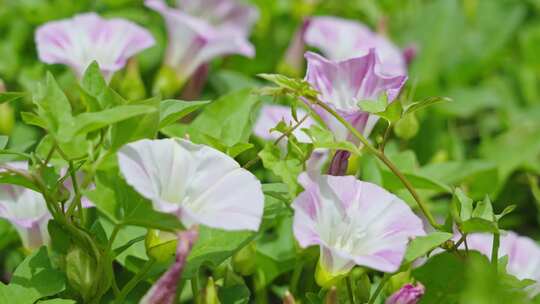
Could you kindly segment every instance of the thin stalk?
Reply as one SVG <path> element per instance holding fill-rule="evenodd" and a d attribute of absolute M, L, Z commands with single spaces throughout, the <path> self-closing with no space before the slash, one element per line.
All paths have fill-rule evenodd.
<path fill-rule="evenodd" d="M 385 274 L 381 280 L 377 288 L 374 293 L 371 297 L 368 303 L 369 304 L 373 304 L 378 297 L 384 287 L 390 278 L 390 276 L 389 274 Z"/>
<path fill-rule="evenodd" d="M 291 277 L 290 290 L 293 295 L 297 294 L 298 285 L 302 272 L 305 261 L 303 259 L 299 261 L 298 261 L 294 269 Z"/>
<path fill-rule="evenodd" d="M 408 180 L 390 160 L 386 156 L 386 155 L 374 147 L 369 142 L 361 133 L 329 106 L 317 99 L 312 99 L 311 101 L 322 108 L 337 119 L 342 124 L 366 147 L 369 152 L 373 154 L 383 162 L 403 184 L 413 197 L 430 224 L 436 229 L 440 229 L 441 227 L 435 220 L 433 216 L 412 185 Z"/>
<path fill-rule="evenodd" d="M 124 300 L 131 290 L 142 280 L 143 280 L 154 264 L 155 260 L 151 258 L 151 259 L 147 261 L 136 275 L 121 289 L 119 294 L 116 298 L 114 302 L 115 303 L 120 304 L 124 303 Z"/>
<path fill-rule="evenodd" d="M 500 234 L 498 233 L 494 233 L 493 236 L 493 243 L 492 247 L 491 260 L 492 264 L 496 271 L 497 271 L 498 267 L 498 254 L 500 243 Z"/>
<path fill-rule="evenodd" d="M 191 280 L 191 286 L 193 299 L 193 303 L 197 304 L 201 301 L 199 300 L 200 290 L 200 282 L 199 271 L 197 270 Z"/>

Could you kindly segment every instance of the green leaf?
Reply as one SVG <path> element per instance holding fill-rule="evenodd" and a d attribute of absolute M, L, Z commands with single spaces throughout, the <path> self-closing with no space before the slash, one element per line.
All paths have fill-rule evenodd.
<path fill-rule="evenodd" d="M 61 272 L 53 268 L 48 256 L 46 247 L 42 247 L 23 261 L 16 269 L 9 285 L 2 285 L 0 282 L 0 303 L 13 303 L 30 304 L 42 298 L 52 296 L 59 293 L 65 289 L 65 277 Z"/>
<path fill-rule="evenodd" d="M 7 146 L 9 138 L 8 136 L 0 135 L 0 150 L 4 149 Z"/>
<path fill-rule="evenodd" d="M 228 94 L 221 97 L 204 108 L 200 113 L 187 128 L 187 133 L 194 142 L 206 144 L 204 135 L 208 135 L 219 139 L 226 147 L 231 147 L 240 142 L 248 143 L 254 118 L 254 108 L 259 102 L 258 96 L 252 94 L 252 89 L 243 89 Z M 176 127 L 174 124 L 170 127 Z"/>
<path fill-rule="evenodd" d="M 225 231 L 204 226 L 199 226 L 199 237 L 188 258 L 186 267 L 182 274 L 183 278 L 188 279 L 192 277 L 195 272 L 203 265 L 213 267 L 217 266 L 230 257 L 237 251 L 251 241 L 256 235 L 255 233 L 248 231 Z"/>
<path fill-rule="evenodd" d="M 106 91 L 108 87 L 106 82 L 102 74 L 96 61 L 93 61 L 88 67 L 85 72 L 82 79 L 81 84 L 82 100 L 85 104 L 90 112 L 98 111 L 105 108 L 107 105 L 100 103 L 99 97 Z"/>
<path fill-rule="evenodd" d="M 493 210 L 492 204 L 488 196 L 484 200 L 477 203 L 475 208 L 472 214 L 472 217 L 480 218 L 485 219 L 485 220 L 494 222 L 495 220 L 495 216 Z"/>
<path fill-rule="evenodd" d="M 69 299 L 65 299 L 55 298 L 57 299 L 52 299 L 40 301 L 39 300 L 38 304 L 76 304 L 76 301 L 74 300 Z"/>
<path fill-rule="evenodd" d="M 472 217 L 473 207 L 473 200 L 468 197 L 460 188 L 456 188 L 454 194 L 454 198 L 453 202 L 457 204 L 459 212 L 459 218 L 461 221 L 465 221 L 471 218 Z"/>
<path fill-rule="evenodd" d="M 141 139 L 148 138 L 155 138 L 158 131 L 159 119 L 159 112 L 160 100 L 154 97 L 140 102 L 130 104 L 133 106 L 137 105 L 138 106 L 150 107 L 152 110 L 120 122 L 116 124 L 112 127 L 112 141 L 111 146 L 112 150 L 116 150 L 123 146 L 124 144 Z"/>
<path fill-rule="evenodd" d="M 268 142 L 263 149 L 259 152 L 259 156 L 262 160 L 263 166 L 273 172 L 274 174 L 282 179 L 284 183 L 288 185 L 290 194 L 294 197 L 300 188 L 297 182 L 297 177 L 303 171 L 303 165 L 299 159 L 283 158 L 280 156 L 281 152 L 279 148 Z"/>
<path fill-rule="evenodd" d="M 64 125 L 60 133 L 62 141 L 68 141 L 76 135 L 89 133 L 100 129 L 121 121 L 123 121 L 138 115 L 152 113 L 157 110 L 153 107 L 141 105 L 123 105 L 98 112 L 83 113 L 75 117 L 73 121 L 73 125 Z"/>
<path fill-rule="evenodd" d="M 444 232 L 434 232 L 425 236 L 421 236 L 417 237 L 411 241 L 407 248 L 404 260 L 406 263 L 410 263 L 434 249 L 448 240 L 452 238 L 453 234 Z"/>
<path fill-rule="evenodd" d="M 47 122 L 41 117 L 33 113 L 29 112 L 21 112 L 21 117 L 24 122 L 29 125 L 34 125 L 46 130 L 47 128 Z"/>
<path fill-rule="evenodd" d="M 265 73 L 256 75 L 268 81 L 272 82 L 280 87 L 285 89 L 300 96 L 309 97 L 316 97 L 318 93 L 314 90 L 311 87 L 306 81 L 302 79 L 290 78 L 286 76 L 278 74 L 263 74 Z"/>
<path fill-rule="evenodd" d="M 389 103 L 387 94 L 381 94 L 376 101 L 370 100 L 359 101 L 358 105 L 361 110 L 381 117 L 391 123 L 395 123 L 402 117 L 402 113 L 403 109 L 400 101 L 396 100 L 390 103 Z"/>
<path fill-rule="evenodd" d="M 449 102 L 453 101 L 449 98 L 445 97 L 429 97 L 417 102 L 414 102 L 406 106 L 404 110 L 404 115 L 408 115 L 427 107 L 436 104 L 445 102 Z"/>
<path fill-rule="evenodd" d="M 46 82 L 40 86 L 38 95 L 34 97 L 34 102 L 37 106 L 38 110 L 38 115 L 46 124 L 48 130 L 58 138 L 58 132 L 61 126 L 72 125 L 72 111 L 70 103 L 64 93 L 58 85 L 52 74 L 47 73 Z"/>
<path fill-rule="evenodd" d="M 84 194 L 95 204 L 97 209 L 111 220 L 113 223 L 145 227 L 169 231 L 174 231 L 183 228 L 177 217 L 171 214 L 159 212 L 153 209 L 151 202 L 141 196 L 134 190 L 116 173 L 110 171 L 106 173 L 99 172 L 97 176 L 96 188 Z"/>
<path fill-rule="evenodd" d="M 23 92 L 0 92 L 0 104 L 16 100 L 23 97 L 27 95 L 27 93 Z"/>
<path fill-rule="evenodd" d="M 500 219 L 514 211 L 517 207 L 518 206 L 514 204 L 506 207 L 505 208 L 500 214 L 495 215 L 497 221 L 501 220 Z"/>
<path fill-rule="evenodd" d="M 337 141 L 333 133 L 329 130 L 318 125 L 313 125 L 308 128 L 302 128 L 301 130 L 305 133 L 311 138 L 314 148 L 320 148 L 340 150 L 345 150 L 357 155 L 361 153 L 357 146 L 351 142 L 347 141 Z"/>
<path fill-rule="evenodd" d="M 454 254 L 445 252 L 432 257 L 422 266 L 413 270 L 412 275 L 415 279 L 421 282 L 425 287 L 425 293 L 419 303 L 421 304 L 425 303 L 452 304 L 457 303 L 461 293 L 465 286 L 465 269 L 466 265 Z"/>
<path fill-rule="evenodd" d="M 467 234 L 476 232 L 493 233 L 500 233 L 496 223 L 492 221 L 477 217 L 474 217 L 467 220 L 460 224 L 460 228 L 462 232 Z"/>
<path fill-rule="evenodd" d="M 209 101 L 185 101 L 179 100 L 170 99 L 161 101 L 160 106 L 160 118 L 159 127 L 160 129 L 169 125 L 179 120 L 185 116 L 200 108 L 201 107 L 211 102 Z"/>

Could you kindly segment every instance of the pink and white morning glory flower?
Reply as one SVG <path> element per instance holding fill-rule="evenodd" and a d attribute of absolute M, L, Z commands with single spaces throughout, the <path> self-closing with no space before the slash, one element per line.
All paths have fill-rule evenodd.
<path fill-rule="evenodd" d="M 46 206 L 46 203 L 41 193 L 20 186 L 4 184 L 6 185 L 0 185 L 0 217 L 9 221 L 17 231 L 24 247 L 29 250 L 33 250 L 49 243 L 50 238 L 47 228 L 47 224 L 51 216 Z M 24 163 L 17 162 L 8 164 L 17 169 L 25 170 L 28 166 Z"/>
<path fill-rule="evenodd" d="M 308 65 L 305 79 L 313 88 L 319 92 L 319 99 L 330 106 L 367 138 L 378 120 L 378 116 L 363 112 L 358 104 L 360 101 L 367 102 L 378 99 L 381 94 L 387 94 L 389 102 L 393 101 L 398 95 L 407 78 L 405 75 L 395 76 L 384 76 L 379 71 L 380 63 L 374 49 L 370 49 L 366 55 L 340 61 L 329 60 L 313 52 L 307 52 L 305 55 Z M 315 106 L 315 109 L 333 132 L 337 140 L 352 140 L 347 129 L 339 121 L 323 110 Z"/>
<path fill-rule="evenodd" d="M 320 265 L 326 273 L 336 276 L 346 274 L 356 265 L 363 266 L 384 272 L 394 272 L 399 269 L 408 243 L 411 238 L 425 234 L 421 219 L 413 213 L 409 206 L 399 198 L 374 184 L 357 180 L 354 176 L 335 176 L 323 175 L 311 181 L 304 173 L 299 179 L 305 190 L 294 200 L 293 207 L 295 211 L 293 227 L 294 235 L 302 248 L 314 245 L 320 246 Z"/>
<path fill-rule="evenodd" d="M 367 26 L 355 21 L 334 17 L 327 16 L 311 17 L 309 24 L 304 37 L 308 45 L 318 48 L 326 57 L 332 60 L 344 60 L 364 56 L 368 54 L 371 49 L 375 49 L 375 53 L 380 61 L 379 73 L 389 76 L 407 75 L 407 65 L 406 58 L 401 50 L 385 37 L 371 31 Z"/>
<path fill-rule="evenodd" d="M 515 276 L 520 280 L 529 279 L 536 281 L 534 285 L 528 287 L 529 294 L 533 296 L 540 293 L 540 246 L 533 240 L 527 237 L 519 235 L 511 231 L 501 233 L 498 257 L 500 258 L 504 256 L 508 256 L 507 272 Z M 469 250 L 476 250 L 491 258 L 493 239 L 493 234 L 481 233 L 467 235 L 467 243 Z M 460 249 L 464 249 L 463 244 Z"/>
<path fill-rule="evenodd" d="M 120 18 L 104 19 L 94 13 L 84 13 L 69 19 L 49 22 L 39 27 L 35 34 L 38 54 L 41 61 L 51 64 L 64 64 L 72 68 L 79 77 L 83 75 L 84 71 L 93 61 L 97 61 L 105 78 L 110 79 L 113 73 L 124 67 L 128 59 L 141 51 L 154 45 L 155 41 L 150 32 L 132 22 Z"/>
<path fill-rule="evenodd" d="M 165 56 L 165 65 L 174 69 L 181 83 L 185 82 L 195 71 L 201 65 L 221 56 L 236 54 L 253 57 L 256 51 L 247 38 L 251 28 L 258 17 L 258 12 L 254 7 L 238 3 L 234 0 L 187 0 L 179 1 L 178 8 L 169 7 L 163 0 L 145 0 L 146 6 L 160 13 L 165 20 L 168 32 L 168 44 Z"/>
<path fill-rule="evenodd" d="M 260 183 L 253 174 L 243 168 L 233 159 L 227 155 L 208 146 L 198 145 L 184 139 L 171 139 L 149 140 L 144 139 L 124 146 L 118 153 L 118 160 L 121 173 L 130 185 L 143 196 L 152 201 L 154 208 L 160 211 L 176 214 L 185 226 L 189 227 L 195 224 L 201 224 L 211 227 L 227 230 L 258 230 L 263 213 L 264 197 Z"/>

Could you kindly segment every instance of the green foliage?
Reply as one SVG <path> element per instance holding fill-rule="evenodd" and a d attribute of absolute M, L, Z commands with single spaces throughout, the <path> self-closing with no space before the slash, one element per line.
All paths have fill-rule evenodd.
<path fill-rule="evenodd" d="M 13 303 L 30 304 L 35 302 L 40 299 L 58 294 L 65 289 L 65 278 L 63 273 L 52 266 L 45 247 L 41 248 L 28 257 L 19 265 L 14 273 L 9 285 L 4 285 L 0 283 L 0 299 L 2 303 Z"/>

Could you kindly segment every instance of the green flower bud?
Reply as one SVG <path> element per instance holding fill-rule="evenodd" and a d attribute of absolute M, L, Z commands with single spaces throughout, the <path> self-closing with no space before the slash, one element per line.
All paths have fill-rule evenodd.
<path fill-rule="evenodd" d="M 415 115 L 413 114 L 409 114 L 404 117 L 395 124 L 394 132 L 399 138 L 407 140 L 413 138 L 418 132 L 419 128 L 419 124 L 417 119 Z"/>
<path fill-rule="evenodd" d="M 66 264 L 66 274 L 69 284 L 80 293 L 85 303 L 90 299 L 97 294 L 98 289 L 101 279 L 97 277 L 99 272 L 96 270 L 97 264 L 94 258 L 92 257 L 79 247 L 73 247 L 68 252 L 65 258 Z"/>
<path fill-rule="evenodd" d="M 0 104 L 0 134 L 3 134 L 10 135 L 13 129 L 15 122 L 15 116 L 13 108 L 7 103 L 2 103 L 4 104 Z"/>
<path fill-rule="evenodd" d="M 164 97 L 171 97 L 178 93 L 185 83 L 186 79 L 183 79 L 177 75 L 176 71 L 170 67 L 164 65 L 159 70 L 155 79 L 153 89 L 153 94 L 160 94 Z"/>
<path fill-rule="evenodd" d="M 209 277 L 207 283 L 207 284 L 203 291 L 202 300 L 202 304 L 220 304 L 216 287 L 214 283 L 213 277 Z"/>
<path fill-rule="evenodd" d="M 138 62 L 132 58 L 128 63 L 124 73 L 119 77 L 113 78 L 113 82 L 118 82 L 116 84 L 121 95 L 131 101 L 144 99 L 146 95 L 145 87 L 140 74 Z M 115 74 L 119 76 L 119 73 Z"/>
<path fill-rule="evenodd" d="M 177 238 L 176 234 L 159 230 L 149 229 L 145 241 L 146 252 L 149 257 L 154 258 L 158 262 L 166 262 L 175 256 L 176 252 L 177 242 Z"/>
<path fill-rule="evenodd" d="M 256 247 L 255 242 L 251 242 L 251 243 L 241 249 L 234 255 L 232 259 L 233 265 L 234 270 L 238 273 L 244 276 L 249 276 L 255 272 L 255 263 Z"/>

